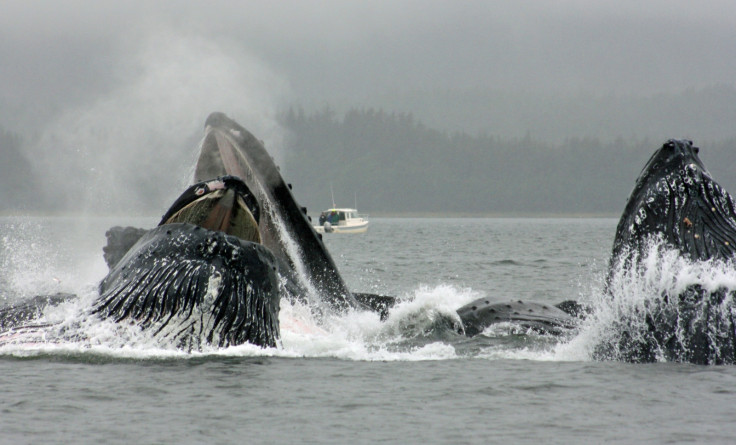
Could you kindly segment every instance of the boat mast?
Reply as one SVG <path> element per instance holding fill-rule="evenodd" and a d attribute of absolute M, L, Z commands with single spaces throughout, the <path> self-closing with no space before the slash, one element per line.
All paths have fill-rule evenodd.
<path fill-rule="evenodd" d="M 332 201 L 332 208 L 336 208 L 336 206 L 334 198 L 334 193 L 333 189 L 332 182 L 330 182 L 330 186 Z"/>

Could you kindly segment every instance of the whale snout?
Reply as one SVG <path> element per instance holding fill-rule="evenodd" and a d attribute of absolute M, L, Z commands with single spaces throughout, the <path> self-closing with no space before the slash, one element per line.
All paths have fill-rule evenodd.
<path fill-rule="evenodd" d="M 662 146 L 661 150 L 673 154 L 681 156 L 694 156 L 698 155 L 700 150 L 699 147 L 693 145 L 693 141 L 685 139 L 681 140 L 675 139 L 670 139 Z"/>
<path fill-rule="evenodd" d="M 703 172 L 707 171 L 699 157 L 699 148 L 693 145 L 693 142 L 689 140 L 670 139 L 663 144 L 652 156 L 644 166 L 637 182 L 642 183 L 658 179 L 665 176 L 682 171 L 686 167 L 690 169 L 696 168 Z"/>

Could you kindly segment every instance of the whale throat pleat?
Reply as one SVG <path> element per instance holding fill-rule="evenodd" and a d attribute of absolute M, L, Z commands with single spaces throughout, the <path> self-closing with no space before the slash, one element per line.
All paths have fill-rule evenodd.
<path fill-rule="evenodd" d="M 263 247 L 226 234 L 204 230 L 192 224 L 166 224 L 151 231 L 138 242 L 101 284 L 101 294 L 93 309 L 94 314 L 120 322 L 126 320 L 145 329 L 152 328 L 153 335 L 167 340 L 179 347 L 197 349 L 206 344 L 223 347 L 247 342 L 263 346 L 275 346 L 278 335 L 279 284 L 275 257 Z"/>

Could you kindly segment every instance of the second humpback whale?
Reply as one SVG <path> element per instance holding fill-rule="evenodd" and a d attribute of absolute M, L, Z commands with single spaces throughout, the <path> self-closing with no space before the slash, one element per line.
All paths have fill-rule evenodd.
<path fill-rule="evenodd" d="M 698 363 L 736 363 L 736 290 L 712 279 L 713 268 L 733 272 L 736 258 L 736 203 L 731 195 L 715 181 L 698 156 L 700 150 L 687 140 L 669 140 L 651 156 L 638 177 L 616 229 L 605 288 L 604 305 L 615 314 L 606 332 L 594 348 L 593 354 L 595 358 L 643 362 L 662 360 Z M 495 303 L 481 297 L 458 310 L 468 335 L 473 335 L 496 323 L 507 322 L 546 332 L 568 332 L 596 308 L 569 301 L 556 305 L 517 301 Z M 686 263 L 710 272 L 704 276 L 689 272 L 676 277 L 677 271 L 665 269 L 666 252 L 674 252 L 675 256 Z M 643 291 L 636 287 L 637 282 L 645 281 L 652 272 L 659 273 L 661 283 L 648 283 Z M 640 292 L 632 302 L 622 302 L 627 292 Z"/>
<path fill-rule="evenodd" d="M 669 140 L 652 155 L 639 176 L 617 227 L 606 285 L 608 296 L 614 303 L 634 283 L 644 280 L 654 272 L 661 277 L 644 291 L 644 302 L 615 322 L 614 333 L 596 347 L 596 356 L 600 358 L 615 358 L 630 361 L 681 361 L 704 364 L 736 363 L 735 291 L 702 274 L 686 273 L 678 275 L 676 271 L 662 270 L 667 262 L 667 252 L 672 252 L 690 267 L 700 267 L 708 272 L 717 269 L 733 272 L 736 255 L 736 201 L 712 177 L 699 158 L 699 149 L 688 140 Z"/>

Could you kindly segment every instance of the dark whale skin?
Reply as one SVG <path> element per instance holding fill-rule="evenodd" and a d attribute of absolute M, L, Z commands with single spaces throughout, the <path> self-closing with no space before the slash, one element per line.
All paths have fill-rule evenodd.
<path fill-rule="evenodd" d="M 693 262 L 710 261 L 712 266 L 733 269 L 736 256 L 736 204 L 732 196 L 714 180 L 698 156 L 700 150 L 687 140 L 669 140 L 652 155 L 640 174 L 617 226 L 605 289 L 610 298 L 617 299 L 611 284 L 617 272 L 644 269 L 643 260 L 653 242 L 660 249 L 673 249 L 683 257 Z M 644 308 L 617 321 L 616 331 L 620 331 L 617 336 L 598 345 L 593 355 L 600 359 L 618 359 L 634 362 L 671 361 L 701 364 L 736 364 L 736 334 L 734 292 L 724 288 L 707 290 L 704 283 L 695 281 L 678 294 L 666 291 L 647 302 Z"/>
<path fill-rule="evenodd" d="M 670 247 L 678 250 L 692 260 L 732 260 L 736 255 L 736 205 L 731 195 L 714 180 L 698 156 L 699 150 L 691 141 L 669 140 L 655 152 L 642 171 L 630 196 L 617 228 L 611 258 L 612 262 L 619 261 L 623 250 L 641 252 L 652 236 L 658 236 Z"/>
<path fill-rule="evenodd" d="M 100 284 L 100 296 L 91 311 L 98 316 L 118 322 L 129 321 L 182 348 L 197 349 L 205 345 L 224 347 L 249 343 L 265 347 L 275 347 L 279 336 L 279 325 L 278 321 L 280 294 L 277 263 L 272 253 L 259 244 L 244 241 L 236 237 L 184 223 L 162 225 L 149 231 L 129 250 Z"/>
<path fill-rule="evenodd" d="M 505 322 L 514 324 L 543 333 L 560 334 L 568 331 L 578 324 L 578 320 L 567 313 L 552 305 L 548 304 L 522 301 L 494 302 L 486 298 L 480 298 L 458 309 L 457 312 L 463 324 L 465 335 L 471 337 L 478 335 L 486 328 L 492 325 Z"/>
<path fill-rule="evenodd" d="M 195 172 L 195 182 L 223 175 L 233 175 L 242 179 L 250 190 L 254 192 L 264 211 L 259 223 L 263 244 L 282 261 L 292 266 L 299 261 L 306 268 L 305 273 L 321 298 L 332 308 L 340 311 L 348 309 L 369 309 L 366 305 L 358 301 L 349 290 L 321 238 L 314 230 L 304 208 L 298 204 L 291 191 L 291 186 L 284 181 L 278 168 L 260 140 L 239 124 L 221 112 L 212 112 L 205 122 L 205 134 Z M 297 244 L 300 258 L 295 258 L 278 226 L 277 217 L 287 229 Z"/>

